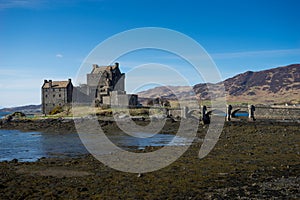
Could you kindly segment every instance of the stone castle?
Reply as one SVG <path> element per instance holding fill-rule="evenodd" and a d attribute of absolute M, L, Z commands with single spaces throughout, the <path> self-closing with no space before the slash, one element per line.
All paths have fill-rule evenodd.
<path fill-rule="evenodd" d="M 60 81 L 44 80 L 44 83 L 42 87 L 42 111 L 44 114 L 48 114 L 50 112 L 56 107 L 61 106 L 65 106 L 66 104 L 70 104 L 72 101 L 73 87 L 72 83 L 70 78 L 68 81 Z"/>
<path fill-rule="evenodd" d="M 68 81 L 60 81 L 44 80 L 44 83 L 42 87 L 42 110 L 44 114 L 47 114 L 53 110 L 57 106 L 63 107 L 64 106 L 69 105 L 73 102 L 78 104 L 99 106 L 103 105 L 123 107 L 133 107 L 138 105 L 138 96 L 134 94 L 126 94 L 125 87 L 125 74 L 120 71 L 118 62 L 113 65 L 107 66 L 99 66 L 94 63 L 91 73 L 87 74 L 87 83 L 74 88 L 70 78 Z"/>

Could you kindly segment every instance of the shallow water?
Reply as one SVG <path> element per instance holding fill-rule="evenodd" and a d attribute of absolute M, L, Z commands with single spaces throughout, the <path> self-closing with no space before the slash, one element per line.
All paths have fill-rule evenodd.
<path fill-rule="evenodd" d="M 17 130 L 0 130 L 0 161 L 7 160 L 11 160 L 15 158 L 21 161 L 35 161 L 39 158 L 43 157 L 64 156 L 74 156 L 83 153 L 87 153 L 79 138 L 77 134 L 56 134 L 36 132 L 21 132 Z"/>
<path fill-rule="evenodd" d="M 11 160 L 15 158 L 21 161 L 25 161 L 32 162 L 42 157 L 71 157 L 80 155 L 88 153 L 86 149 L 79 138 L 78 134 L 61 134 L 53 133 L 31 132 L 23 132 L 16 130 L 0 130 L 0 161 Z M 121 133 L 109 137 L 110 140 L 120 147 L 126 149 L 133 146 L 137 147 L 138 149 L 142 149 L 148 146 L 180 145 L 185 145 L 188 140 L 186 138 L 182 138 L 167 134 L 156 134 L 155 136 L 147 138 L 142 138 L 132 137 Z M 148 134 L 146 133 L 139 133 L 142 134 Z M 106 152 L 99 152 L 102 153 L 108 153 Z"/>
<path fill-rule="evenodd" d="M 0 112 L 0 119 L 4 118 L 6 115 L 10 114 L 10 112 Z"/>

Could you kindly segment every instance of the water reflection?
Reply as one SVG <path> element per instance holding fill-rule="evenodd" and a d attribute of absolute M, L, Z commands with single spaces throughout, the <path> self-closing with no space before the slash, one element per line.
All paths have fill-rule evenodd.
<path fill-rule="evenodd" d="M 0 161 L 7 160 L 11 160 L 15 158 L 21 161 L 35 161 L 39 158 L 43 157 L 64 156 L 73 156 L 87 152 L 80 140 L 77 134 L 55 134 L 36 132 L 21 132 L 17 130 L 0 130 Z"/>
<path fill-rule="evenodd" d="M 148 146 L 166 146 L 164 145 L 171 146 L 184 145 L 188 142 L 191 142 L 191 139 L 184 138 L 173 135 L 167 134 L 157 134 L 151 137 L 147 136 L 151 134 L 143 133 L 135 133 L 137 137 L 133 137 L 122 133 L 117 134 L 119 135 L 110 136 L 108 137 L 112 142 L 121 147 L 124 147 L 135 146 L 139 149 L 143 149 Z"/>
<path fill-rule="evenodd" d="M 30 132 L 21 132 L 17 130 L 0 130 L 0 161 L 16 159 L 20 161 L 27 161 L 31 162 L 43 157 L 71 157 L 82 154 L 88 153 L 77 134 L 62 134 L 52 133 Z M 133 137 L 122 133 L 118 133 L 108 137 L 111 141 L 120 147 L 127 149 L 130 147 L 134 146 L 138 149 L 142 149 L 148 146 L 180 145 L 184 145 L 188 141 L 192 141 L 185 138 L 182 138 L 167 134 L 157 134 L 152 137 L 142 138 Z M 136 133 L 142 135 L 148 133 Z M 98 152 L 102 154 L 106 152 Z"/>
<path fill-rule="evenodd" d="M 41 134 L 35 133 L 34 132 L 22 133 L 18 131 L 12 130 L 0 130 L 0 161 L 6 160 L 10 160 L 14 158 L 16 158 L 23 161 L 32 161 L 36 160 L 36 158 L 44 156 L 44 154 L 41 147 Z"/>

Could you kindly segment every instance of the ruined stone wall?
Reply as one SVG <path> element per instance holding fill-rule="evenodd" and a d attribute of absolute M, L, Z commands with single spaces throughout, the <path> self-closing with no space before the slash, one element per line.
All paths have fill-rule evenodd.
<path fill-rule="evenodd" d="M 255 115 L 257 119 L 261 119 L 259 118 L 266 119 L 280 119 L 285 120 L 283 119 L 290 120 L 300 120 L 300 108 L 294 107 L 264 107 L 260 106 L 260 107 L 257 106 L 255 111 Z"/>
<path fill-rule="evenodd" d="M 256 105 L 255 108 L 255 113 L 254 111 L 255 118 L 260 119 L 285 119 L 287 120 L 300 119 L 300 108 L 298 107 L 294 107 L 290 106 L 290 107 L 283 106 L 279 107 L 265 106 Z M 233 110 L 240 109 L 240 111 L 247 111 L 248 113 L 248 107 L 246 106 L 237 106 L 233 105 Z"/>
<path fill-rule="evenodd" d="M 171 116 L 176 118 L 177 117 L 181 117 L 182 118 L 184 116 L 183 109 L 170 109 L 168 114 Z"/>
<path fill-rule="evenodd" d="M 124 107 L 132 106 L 136 106 L 138 103 L 138 97 L 137 95 L 127 94 L 126 95 L 125 91 L 112 91 L 110 97 L 110 104 L 113 106 L 126 106 Z M 103 102 L 104 104 L 104 101 Z"/>
<path fill-rule="evenodd" d="M 101 102 L 105 105 L 110 105 L 110 100 L 111 100 L 110 96 L 103 96 L 102 99 L 103 102 Z"/>
<path fill-rule="evenodd" d="M 298 107 L 279 107 L 261 106 L 255 106 L 255 110 L 254 114 L 256 119 L 268 119 L 287 120 L 300 120 L 300 108 Z M 170 109 L 169 114 L 170 114 L 174 117 L 179 116 L 183 116 L 183 109 Z M 248 107 L 246 106 L 237 106 L 233 105 L 233 111 L 237 109 L 239 109 L 244 112 L 248 112 Z M 212 110 L 210 109 L 212 108 L 208 107 L 208 111 Z"/>
<path fill-rule="evenodd" d="M 107 105 L 118 107 L 134 107 L 138 105 L 138 95 L 132 94 L 126 94 L 126 92 L 124 91 L 113 91 L 109 94 L 111 95 L 103 96 L 102 97 L 102 104 Z"/>

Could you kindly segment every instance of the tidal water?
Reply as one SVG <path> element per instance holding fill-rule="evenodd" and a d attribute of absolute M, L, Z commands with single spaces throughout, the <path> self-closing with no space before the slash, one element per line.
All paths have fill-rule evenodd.
<path fill-rule="evenodd" d="M 20 161 L 24 161 L 31 162 L 35 161 L 42 157 L 72 157 L 88 153 L 88 152 L 82 143 L 78 135 L 79 134 L 61 134 L 53 133 L 31 132 L 23 132 L 16 130 L 0 130 L 0 162 L 5 160 L 9 161 L 16 158 Z M 143 149 L 147 146 L 181 145 L 185 144 L 187 140 L 186 138 L 182 138 L 167 134 L 156 134 L 155 136 L 147 138 L 142 138 L 132 137 L 127 135 L 121 134 L 117 134 L 109 137 L 110 140 L 120 147 L 127 149 L 130 147 L 134 146 L 139 149 Z M 106 152 L 99 152 L 102 153 L 108 153 Z M 146 133 L 140 133 L 143 134 L 148 134 Z"/>
<path fill-rule="evenodd" d="M 11 113 L 9 112 L 0 112 L 0 119 L 4 117 L 9 114 Z"/>
<path fill-rule="evenodd" d="M 15 158 L 21 161 L 35 161 L 42 157 L 69 156 L 73 156 L 87 152 L 79 139 L 77 134 L 56 134 L 36 132 L 23 132 L 16 130 L 0 130 L 0 161 L 7 160 L 11 160 Z"/>

